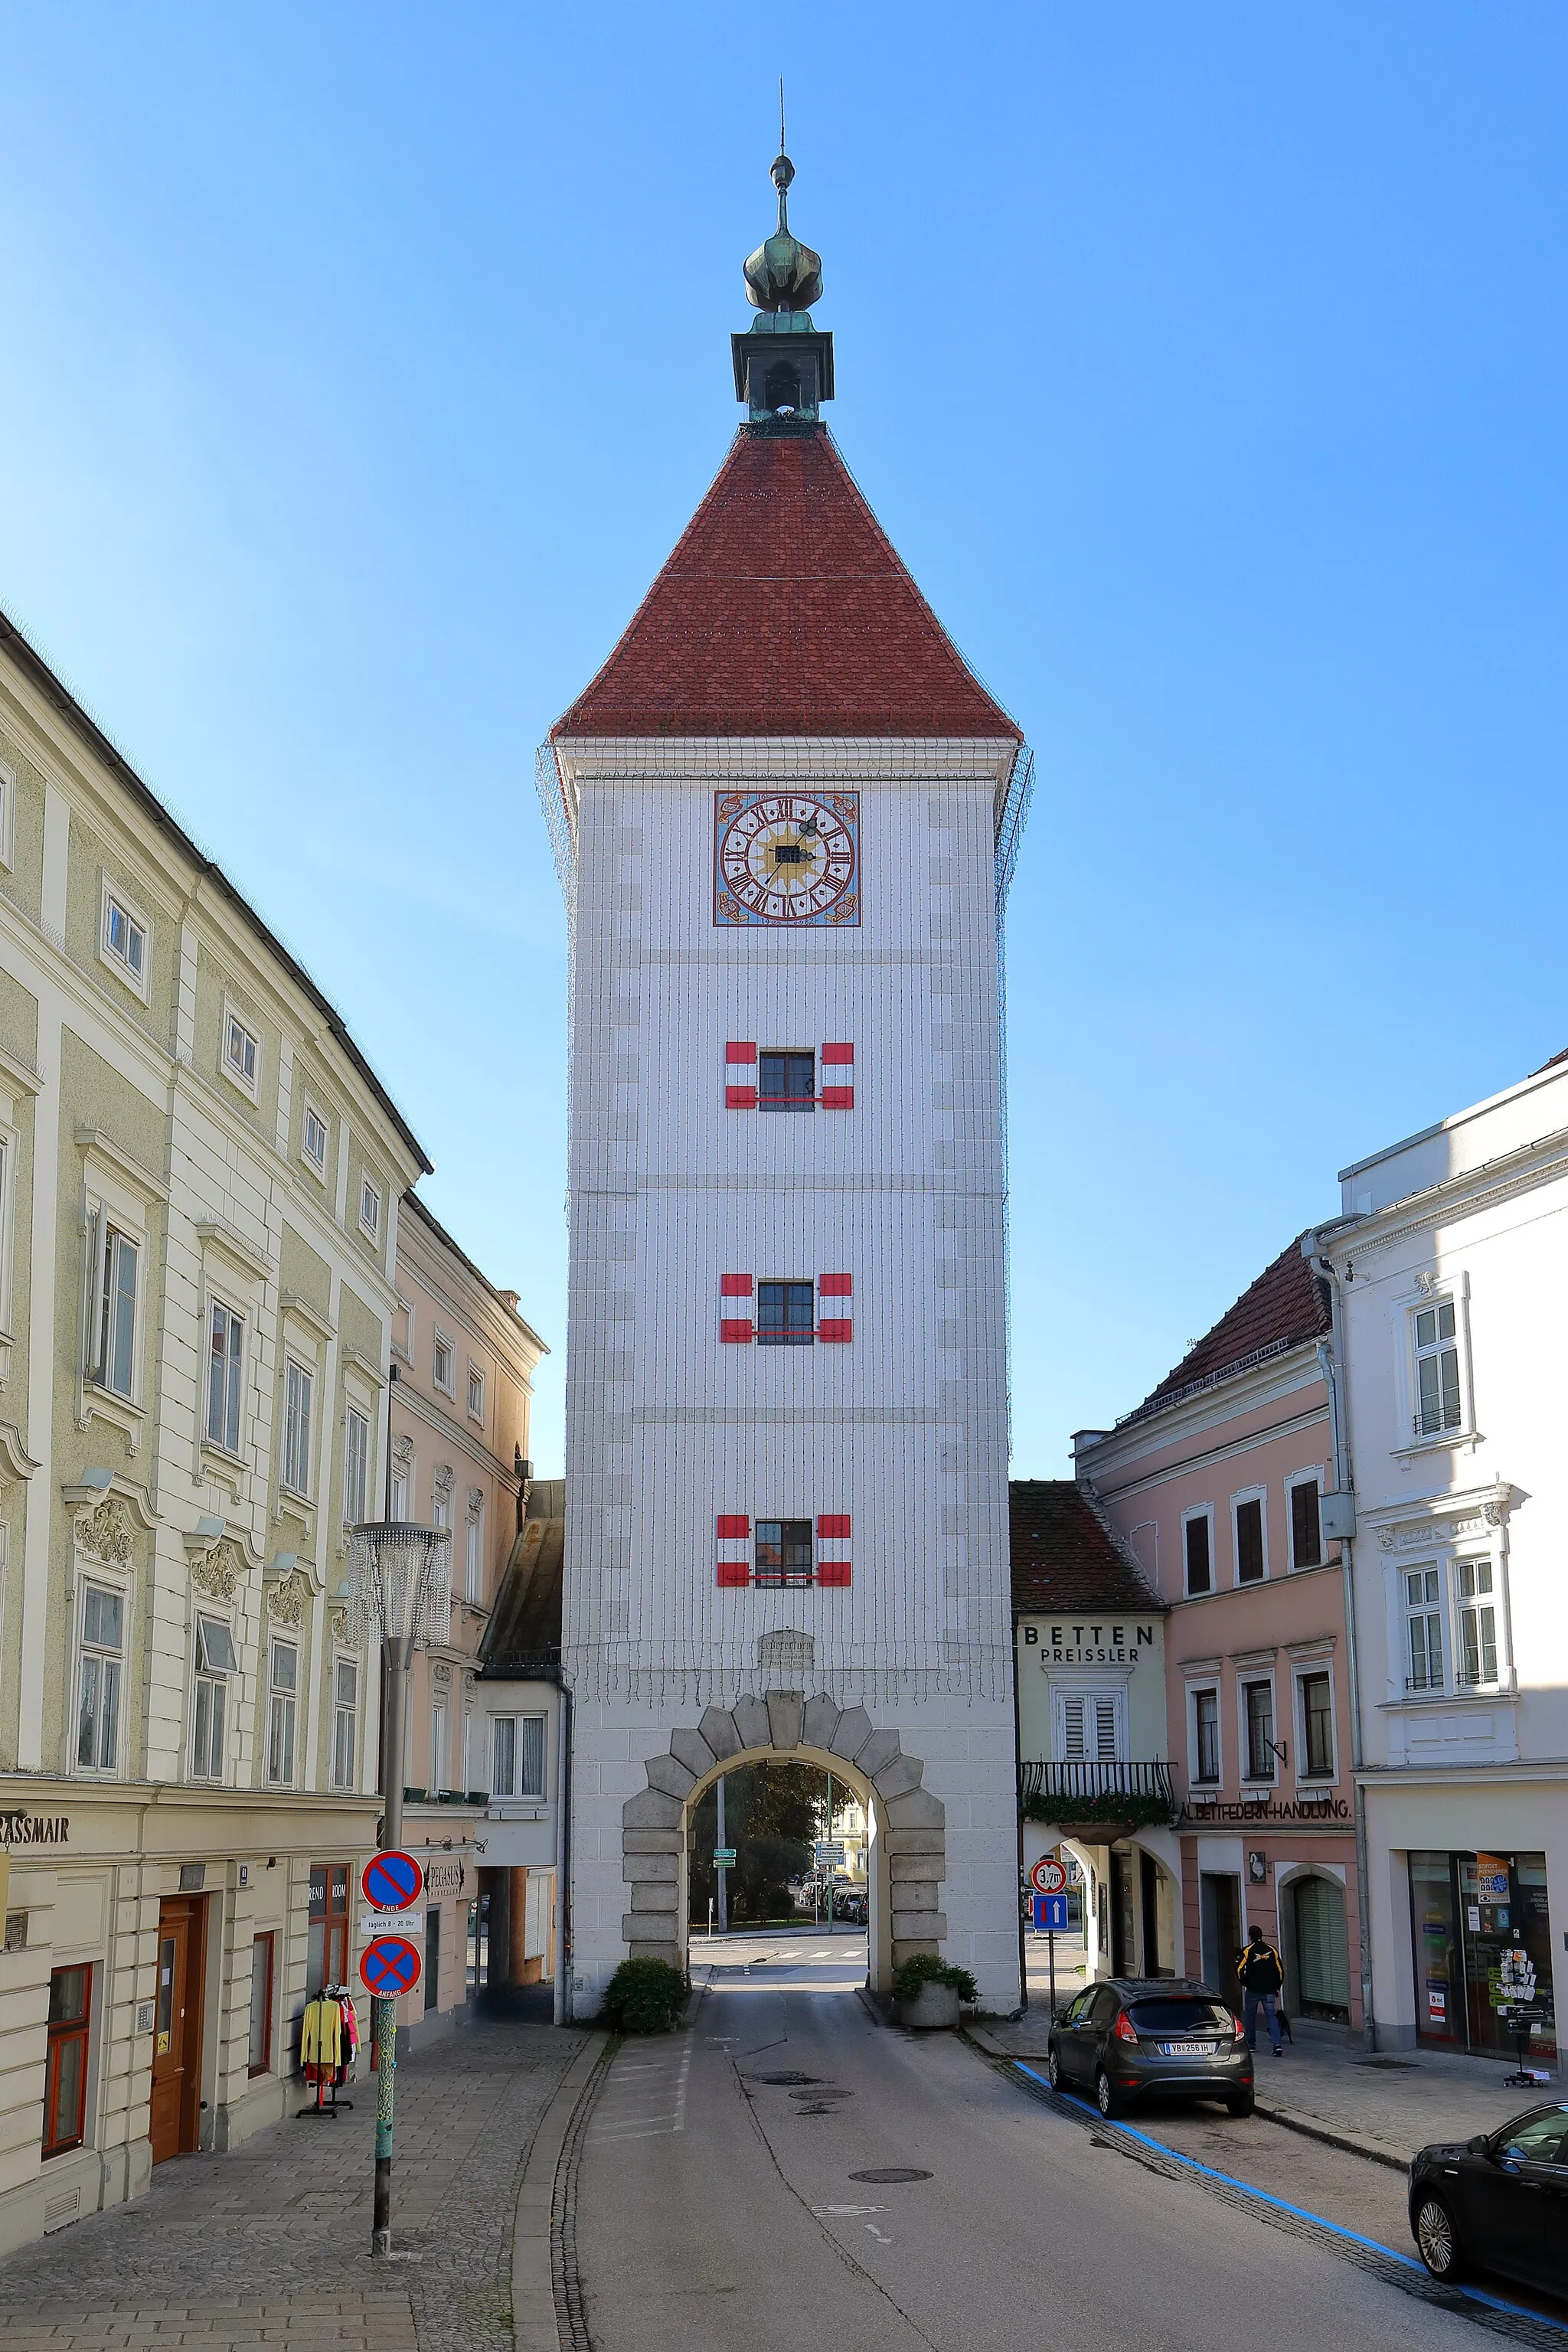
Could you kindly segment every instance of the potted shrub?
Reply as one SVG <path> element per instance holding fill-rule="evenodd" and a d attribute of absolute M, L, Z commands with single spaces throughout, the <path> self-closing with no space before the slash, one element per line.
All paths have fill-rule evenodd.
<path fill-rule="evenodd" d="M 979 1990 L 972 1973 L 930 1954 L 916 1954 L 902 1964 L 894 1979 L 893 1990 L 900 2024 L 917 2030 L 952 2029 L 959 2025 L 961 2003 L 975 2003 Z"/>
<path fill-rule="evenodd" d="M 614 1973 L 604 1997 L 604 2014 L 623 2034 L 647 2033 L 669 2030 L 679 2017 L 689 1995 L 688 1980 L 679 1969 L 658 1958 L 644 1958 L 623 1961 Z"/>

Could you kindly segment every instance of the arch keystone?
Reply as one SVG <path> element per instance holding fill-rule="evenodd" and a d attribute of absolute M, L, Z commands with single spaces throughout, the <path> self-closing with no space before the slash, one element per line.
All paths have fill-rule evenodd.
<path fill-rule="evenodd" d="M 772 1746 L 776 1749 L 788 1750 L 800 1746 L 805 1712 L 804 1701 L 798 1695 L 770 1691 L 765 1701 Z"/>

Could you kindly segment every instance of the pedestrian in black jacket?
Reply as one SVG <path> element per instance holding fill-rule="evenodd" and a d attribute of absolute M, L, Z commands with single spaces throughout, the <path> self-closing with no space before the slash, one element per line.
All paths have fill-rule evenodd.
<path fill-rule="evenodd" d="M 1248 1942 L 1237 1958 L 1237 1971 L 1244 1994 L 1244 2031 L 1248 2048 L 1255 2048 L 1258 2015 L 1260 2005 L 1266 2017 L 1273 2054 L 1278 2058 L 1283 2053 L 1276 1999 L 1283 1987 L 1283 1969 L 1279 1953 L 1267 1940 L 1260 1926 L 1252 1927 Z"/>

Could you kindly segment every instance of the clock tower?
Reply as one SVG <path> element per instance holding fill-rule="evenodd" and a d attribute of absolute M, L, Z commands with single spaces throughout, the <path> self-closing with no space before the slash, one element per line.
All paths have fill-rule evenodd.
<path fill-rule="evenodd" d="M 552 731 L 539 775 L 571 916 L 570 1283 L 563 1677 L 571 1695 L 570 2009 L 586 2014 L 625 1956 L 686 1957 L 689 1832 L 696 1801 L 725 1767 L 798 1759 L 825 1765 L 868 1813 L 872 1980 L 924 1949 L 972 1969 L 989 2009 L 1018 2002 L 1016 1805 L 1008 1558 L 1005 1204 L 999 949 L 1003 905 L 1026 810 L 1031 762 L 1017 727 L 965 666 L 882 531 L 821 418 L 834 388 L 832 336 L 813 322 L 822 263 L 788 228 L 789 162 L 773 163 L 780 225 L 744 266 L 752 326 L 733 338 L 734 384 L 746 418 L 689 525 L 604 667 Z"/>

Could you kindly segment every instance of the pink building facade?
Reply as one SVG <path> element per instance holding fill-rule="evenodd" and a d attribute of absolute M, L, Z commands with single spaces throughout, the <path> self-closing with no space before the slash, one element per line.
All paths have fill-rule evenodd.
<path fill-rule="evenodd" d="M 1338 1522 L 1335 1366 L 1330 1297 L 1293 1242 L 1147 1399 L 1111 1430 L 1078 1433 L 1075 1468 L 1168 1609 L 1165 1646 L 1168 1741 L 1181 1860 L 1181 1970 L 1234 1993 L 1234 1956 L 1251 1926 L 1261 1926 L 1284 1958 L 1287 2011 L 1359 2029 L 1363 2019 L 1363 1945 L 1357 1861 L 1354 1720 L 1342 1547 L 1329 1532 Z"/>

